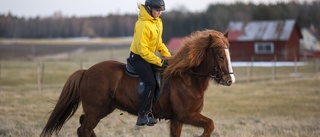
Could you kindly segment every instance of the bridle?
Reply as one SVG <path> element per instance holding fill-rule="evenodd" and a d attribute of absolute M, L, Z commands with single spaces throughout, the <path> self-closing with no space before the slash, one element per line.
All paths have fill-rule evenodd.
<path fill-rule="evenodd" d="M 214 50 L 218 49 L 222 49 L 220 48 L 211 48 L 212 54 L 213 52 L 214 64 L 214 74 L 204 74 L 191 71 L 189 71 L 189 73 L 194 74 L 199 76 L 208 77 L 212 78 L 219 82 L 222 80 L 223 80 L 222 77 L 224 75 L 234 74 L 233 72 L 229 72 L 227 73 L 223 72 L 219 63 L 218 64 L 218 60 L 217 58 L 216 51 Z M 223 49 L 228 49 L 227 47 Z"/>

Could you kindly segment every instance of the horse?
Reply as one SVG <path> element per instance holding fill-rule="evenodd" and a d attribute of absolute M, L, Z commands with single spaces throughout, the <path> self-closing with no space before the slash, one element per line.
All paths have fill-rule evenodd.
<path fill-rule="evenodd" d="M 182 46 L 178 52 L 171 57 L 167 58 L 169 65 L 163 70 L 162 74 L 164 83 L 160 98 L 154 102 L 152 108 L 155 118 L 170 120 L 170 136 L 177 137 L 181 135 L 183 123 L 197 127 L 202 127 L 204 130 L 201 137 L 209 137 L 214 129 L 214 125 L 213 120 L 200 114 L 204 105 L 204 94 L 210 83 L 212 81 L 219 85 L 230 86 L 235 82 L 235 77 L 233 73 L 229 51 L 228 32 L 224 33 L 213 30 L 206 29 L 192 32 L 189 36 L 184 37 Z M 126 64 L 113 60 L 107 60 L 96 64 L 87 69 L 82 69 L 78 70 L 69 76 L 64 86 L 57 102 L 47 122 L 40 135 L 41 137 L 50 136 L 55 133 L 58 134 L 65 122 L 69 120 L 75 113 L 78 107 L 80 102 L 82 103 L 83 113 L 80 117 L 80 126 L 77 130 L 78 137 L 95 137 L 94 129 L 101 119 L 105 117 L 116 109 L 119 109 L 133 115 L 137 115 L 139 107 L 138 82 L 138 78 L 129 76 L 126 72 Z"/>

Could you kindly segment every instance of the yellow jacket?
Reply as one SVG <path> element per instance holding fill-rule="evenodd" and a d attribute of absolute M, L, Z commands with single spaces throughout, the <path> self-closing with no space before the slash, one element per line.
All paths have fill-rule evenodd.
<path fill-rule="evenodd" d="M 133 40 L 130 49 L 130 51 L 136 54 L 141 56 L 143 59 L 152 64 L 154 64 L 158 66 L 162 66 L 161 58 L 156 55 L 156 50 L 158 50 L 160 54 L 164 57 L 170 57 L 171 55 L 164 43 L 162 41 L 162 34 L 163 30 L 162 21 L 160 18 L 154 18 L 150 15 L 149 14 L 145 8 L 144 5 L 140 5 L 140 13 L 138 17 L 138 19 L 135 25 L 134 32 Z"/>

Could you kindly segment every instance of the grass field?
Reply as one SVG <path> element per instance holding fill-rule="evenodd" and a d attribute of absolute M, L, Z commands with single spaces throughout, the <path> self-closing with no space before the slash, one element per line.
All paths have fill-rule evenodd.
<path fill-rule="evenodd" d="M 215 130 L 212 136 L 217 137 L 319 137 L 320 133 L 320 84 L 319 75 L 310 74 L 299 77 L 291 78 L 287 76 L 295 70 L 291 67 L 282 67 L 278 69 L 279 76 L 286 75 L 287 78 L 276 79 L 254 82 L 254 80 L 249 83 L 245 82 L 246 68 L 240 67 L 234 69 L 236 75 L 245 80 L 228 87 L 211 84 L 205 95 L 205 106 L 202 114 L 213 119 L 215 123 Z M 121 51 L 111 51 L 87 52 L 70 56 L 69 60 L 60 62 L 56 61 L 47 62 L 43 62 L 45 67 L 43 82 L 44 85 L 40 94 L 37 87 L 37 66 L 39 66 L 39 62 L 29 61 L 2 61 L 0 69 L 0 137 L 38 137 L 48 118 L 50 112 L 53 108 L 57 99 L 60 95 L 61 87 L 69 75 L 76 70 L 80 68 L 87 68 L 99 61 L 107 59 L 113 59 L 121 61 L 125 61 L 127 54 L 126 50 Z M 169 136 L 168 121 L 163 120 L 153 127 L 135 127 L 136 117 L 120 111 L 116 111 L 109 116 L 103 119 L 95 129 L 96 134 L 101 137 L 111 137 L 115 136 L 128 137 L 160 137 Z M 69 137 L 76 136 L 76 130 L 79 126 L 78 119 L 82 111 L 80 106 L 77 113 L 65 124 L 60 133 L 61 137 Z M 183 129 L 182 137 L 196 136 L 202 134 L 202 129 L 186 125 Z M 255 77 L 259 77 L 259 74 L 264 75 L 272 70 L 269 68 L 255 68 L 253 72 Z M 312 67 L 300 67 L 300 71 L 308 72 L 312 71 Z M 84 62 L 79 62 L 83 60 L 87 60 Z"/>

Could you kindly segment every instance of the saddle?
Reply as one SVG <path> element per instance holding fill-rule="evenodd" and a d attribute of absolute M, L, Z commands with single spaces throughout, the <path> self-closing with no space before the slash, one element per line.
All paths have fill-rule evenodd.
<path fill-rule="evenodd" d="M 163 69 L 159 67 L 154 66 L 153 68 L 154 72 L 154 77 L 156 78 L 156 82 L 157 84 L 156 89 L 154 95 L 153 102 L 155 102 L 159 100 L 162 90 L 163 86 L 162 86 L 163 84 L 161 72 L 163 71 Z M 139 96 L 141 96 L 143 91 L 145 87 L 145 86 L 144 82 L 140 79 L 138 74 L 137 73 L 135 69 L 131 64 L 129 59 L 127 59 L 126 69 L 126 73 L 130 76 L 132 77 L 136 77 L 139 78 L 139 83 L 138 90 Z"/>

